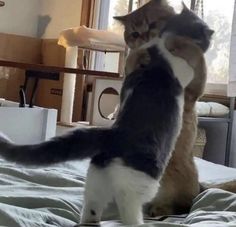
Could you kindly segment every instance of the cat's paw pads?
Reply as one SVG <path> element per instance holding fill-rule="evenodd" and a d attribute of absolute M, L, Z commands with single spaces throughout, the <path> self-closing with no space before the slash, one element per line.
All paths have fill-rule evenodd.
<path fill-rule="evenodd" d="M 159 216 L 168 215 L 172 213 L 169 209 L 164 207 L 160 207 L 160 206 L 154 203 L 151 204 L 150 203 L 147 209 L 147 215 L 151 217 L 155 217 Z"/>

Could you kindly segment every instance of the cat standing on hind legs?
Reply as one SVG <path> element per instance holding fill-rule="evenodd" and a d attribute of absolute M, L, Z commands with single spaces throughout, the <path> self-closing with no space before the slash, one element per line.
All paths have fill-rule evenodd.
<path fill-rule="evenodd" d="M 85 203 L 82 216 L 81 223 L 94 222 L 100 221 L 102 211 L 107 204 L 114 198 L 117 204 L 123 224 L 143 224 L 143 205 L 149 201 L 154 197 L 159 186 L 159 181 L 171 154 L 175 142 L 179 133 L 181 124 L 183 103 L 183 89 L 180 93 L 178 82 L 170 83 L 167 72 L 172 70 L 183 88 L 187 85 L 193 76 L 193 72 L 183 61 L 172 57 L 158 37 L 154 41 L 137 50 L 131 52 L 126 63 L 126 71 L 128 75 L 125 79 L 121 94 L 121 107 L 116 121 L 113 127 L 117 127 L 121 129 L 123 143 L 127 143 L 128 147 L 124 148 L 134 152 L 134 156 L 128 153 L 121 159 L 115 158 L 109 166 L 104 169 L 100 169 L 97 165 L 104 162 L 104 157 L 100 160 L 93 159 L 88 172 L 85 194 Z M 128 158 L 139 169 L 137 170 L 125 165 L 124 160 Z M 150 59 L 150 63 L 142 62 L 144 55 L 148 55 Z M 168 120 L 163 117 L 166 109 L 170 109 Z M 170 66 L 161 57 L 162 54 L 168 59 Z M 140 122 L 133 114 L 140 113 Z M 145 104 L 140 108 L 140 101 L 147 104 L 145 109 Z M 169 131 L 173 135 L 169 137 L 166 133 Z M 146 150 L 147 154 L 142 154 L 142 149 Z M 149 79 L 152 78 L 152 84 L 151 86 Z M 151 134 L 147 133 L 149 130 L 153 131 Z M 156 144 L 161 143 L 161 148 Z M 169 42 L 174 44 L 171 38 Z M 134 113 L 128 116 L 130 111 Z M 162 125 L 166 123 L 172 126 Z M 152 140 L 160 140 L 157 143 Z M 133 70 L 138 68 L 138 72 Z M 158 74 L 157 72 L 164 74 L 162 75 Z M 156 43 L 160 44 L 156 47 Z M 166 101 L 170 106 L 166 105 Z M 167 77 L 164 80 L 163 76 Z M 146 116 L 146 111 L 149 112 Z M 106 189 L 103 188 L 106 184 Z"/>
<path fill-rule="evenodd" d="M 195 73 L 194 80 L 185 90 L 185 103 L 183 117 L 183 124 L 181 132 L 177 142 L 171 159 L 160 183 L 160 189 L 155 199 L 151 202 L 147 211 L 150 216 L 164 215 L 188 212 L 191 206 L 193 198 L 199 194 L 199 189 L 198 174 L 195 165 L 192 151 L 196 136 L 197 130 L 197 116 L 195 112 L 195 102 L 203 95 L 206 79 L 206 67 L 204 57 L 202 54 L 202 58 L 194 71 Z M 183 4 L 183 8 L 180 14 L 176 14 L 171 6 L 170 7 L 166 0 L 152 0 L 140 8 L 124 16 L 114 17 L 123 24 L 125 29 L 124 36 L 127 45 L 132 49 L 136 48 L 152 39 L 153 37 L 158 36 L 164 31 L 184 37 L 191 40 L 204 52 L 208 49 L 213 32 L 204 21 L 203 21 L 191 11 Z M 186 58 L 189 58 L 189 54 L 185 50 Z M 196 55 L 193 51 L 191 54 Z M 175 53 L 178 57 L 178 52 Z"/>
<path fill-rule="evenodd" d="M 57 137 L 45 142 L 33 145 L 16 145 L 1 137 L 0 142 L 0 155 L 10 161 L 26 165 L 42 166 L 71 160 L 82 159 L 90 157 L 91 161 L 87 177 L 85 191 L 84 206 L 81 219 L 81 223 L 99 222 L 104 208 L 113 198 L 117 204 L 123 224 L 143 224 L 143 218 L 142 208 L 144 204 L 150 201 L 155 195 L 158 189 L 160 180 L 170 157 L 181 128 L 184 99 L 183 90 L 193 79 L 193 68 L 183 59 L 175 56 L 165 48 L 172 42 L 171 50 L 173 53 L 178 50 L 169 35 L 164 38 L 156 38 L 149 43 L 130 53 L 127 63 L 132 62 L 133 69 L 129 69 L 131 73 L 125 78 L 121 92 L 121 107 L 115 122 L 110 128 L 99 128 L 77 129 L 70 133 L 61 137 Z M 145 53 L 150 56 L 150 61 L 142 63 L 138 59 Z"/>
<path fill-rule="evenodd" d="M 125 166 L 123 162 L 119 159 L 115 159 L 110 166 L 105 169 L 101 169 L 95 165 L 90 165 L 87 176 L 86 182 L 84 204 L 81 220 L 80 223 L 96 223 L 100 222 L 103 210 L 107 205 L 110 201 L 111 203 L 114 199 L 118 207 L 122 222 L 122 223 L 127 224 L 139 224 L 143 223 L 143 217 L 142 208 L 143 204 L 152 199 L 155 195 L 158 188 L 158 182 L 140 171 Z"/>

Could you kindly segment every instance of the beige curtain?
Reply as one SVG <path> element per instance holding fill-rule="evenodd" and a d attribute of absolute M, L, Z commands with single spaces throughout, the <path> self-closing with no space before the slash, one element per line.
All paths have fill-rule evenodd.
<path fill-rule="evenodd" d="M 236 97 L 236 59 L 235 61 L 236 57 L 236 4 L 234 1 L 234 11 L 232 27 L 231 39 L 230 50 L 229 68 L 229 69 L 228 88 L 227 93 L 229 97 Z"/>
<path fill-rule="evenodd" d="M 202 0 L 196 0 L 194 1 L 191 1 L 191 7 L 193 7 L 192 9 L 199 17 L 204 18 L 204 1 Z M 193 3 L 193 2 L 194 2 L 194 6 Z"/>
<path fill-rule="evenodd" d="M 91 3 L 90 17 L 89 26 L 90 28 L 94 28 L 97 29 L 98 27 L 98 20 L 100 12 L 100 6 L 101 0 L 92 0 Z"/>

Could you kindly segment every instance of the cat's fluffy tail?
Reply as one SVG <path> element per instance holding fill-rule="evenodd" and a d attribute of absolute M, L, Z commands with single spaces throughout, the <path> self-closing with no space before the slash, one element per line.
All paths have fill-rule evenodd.
<path fill-rule="evenodd" d="M 68 134 L 59 137 L 55 137 L 48 141 L 33 145 L 18 145 L 14 144 L 0 133 L 0 156 L 4 157 L 6 160 L 15 162 L 20 164 L 29 165 L 48 165 L 61 162 L 72 160 L 90 158 L 98 154 L 102 151 L 101 147 L 105 145 L 106 141 L 110 138 L 112 130 L 104 128 L 87 128 L 75 130 Z"/>

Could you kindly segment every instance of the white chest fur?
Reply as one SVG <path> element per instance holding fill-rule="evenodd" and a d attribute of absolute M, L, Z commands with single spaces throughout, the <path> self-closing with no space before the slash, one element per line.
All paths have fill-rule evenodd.
<path fill-rule="evenodd" d="M 163 38 L 156 37 L 149 42 L 140 47 L 142 49 L 146 49 L 152 46 L 157 46 L 157 47 L 161 52 L 163 56 L 169 63 L 173 71 L 175 76 L 179 81 L 182 87 L 185 88 L 192 80 L 194 76 L 194 72 L 192 68 L 183 58 L 177 57 L 171 54 L 167 49 L 165 45 L 166 38 L 168 38 L 168 34 L 167 34 L 162 37 Z"/>

